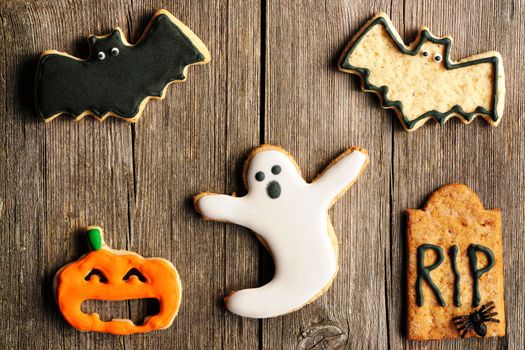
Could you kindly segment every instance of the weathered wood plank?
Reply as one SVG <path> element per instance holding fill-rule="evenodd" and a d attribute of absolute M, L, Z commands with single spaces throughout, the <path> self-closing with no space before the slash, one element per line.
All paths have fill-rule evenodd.
<path fill-rule="evenodd" d="M 13 211 L 5 219 L 14 226 L 2 233 L 17 240 L 12 243 L 13 256 L 9 268 L 2 271 L 12 271 L 13 275 L 3 274 L 1 278 L 10 278 L 3 283 L 14 285 L 15 289 L 11 297 L 17 301 L 10 315 L 14 327 L 9 331 L 13 338 L 12 348 L 70 348 L 75 346 L 94 347 L 100 337 L 89 334 L 82 334 L 67 326 L 56 309 L 52 289 L 52 277 L 59 267 L 79 256 L 85 247 L 79 244 L 78 229 L 89 223 L 100 223 L 109 233 L 125 233 L 120 236 L 111 234 L 107 238 L 108 242 L 125 248 L 127 228 L 127 201 L 122 201 L 130 186 L 129 177 L 130 144 L 129 125 L 122 123 L 99 124 L 91 119 L 77 124 L 65 118 L 46 125 L 36 117 L 32 104 L 32 84 L 37 55 L 46 48 L 54 47 L 74 53 L 79 39 L 84 40 L 87 33 L 111 29 L 113 17 L 119 18 L 119 11 L 109 9 L 103 17 L 80 6 L 73 8 L 58 3 L 36 4 L 17 3 L 2 14 L 5 35 L 12 39 L 6 69 L 10 76 L 7 80 L 5 114 L 1 121 L 10 134 L 6 139 L 7 177 L 6 195 L 13 204 Z M 117 349 L 123 347 L 124 338 L 105 336 L 104 341 L 105 347 Z M 79 22 L 76 11 L 84 13 L 84 21 Z"/>
<path fill-rule="evenodd" d="M 187 83 L 170 86 L 166 100 L 151 102 L 136 126 L 113 119 L 100 124 L 88 118 L 78 124 L 64 117 L 45 125 L 36 118 L 32 104 L 32 82 L 37 55 L 44 49 L 55 48 L 83 56 L 87 54 L 86 34 L 104 34 L 118 24 L 135 40 L 155 10 L 166 5 L 157 1 L 26 2 L 11 0 L 0 3 L 0 238 L 3 243 L 0 256 L 0 329 L 0 348 L 100 348 L 104 349 L 163 348 L 308 348 L 315 335 L 342 333 L 323 345 L 339 344 L 338 348 L 390 348 L 461 349 L 465 347 L 522 349 L 525 342 L 525 297 L 520 288 L 525 282 L 523 227 L 525 135 L 520 117 L 525 111 L 525 98 L 518 89 L 524 82 L 522 53 L 525 48 L 525 7 L 522 1 L 394 1 L 354 2 L 336 1 L 266 2 L 182 1 L 167 7 L 201 37 L 213 54 L 210 65 L 190 68 Z M 309 181 L 345 148 L 355 144 L 370 150 L 371 164 L 351 190 L 335 205 L 330 214 L 339 240 L 339 273 L 331 290 L 311 305 L 284 317 L 261 321 L 240 318 L 225 311 L 221 297 L 228 291 L 262 284 L 271 277 L 271 259 L 249 231 L 232 225 L 202 221 L 192 210 L 191 196 L 201 190 L 244 193 L 240 179 L 242 163 L 248 151 L 260 141 L 282 145 L 293 153 Z M 404 209 L 420 206 L 430 192 L 449 182 L 464 182 L 478 192 L 487 208 L 501 207 L 503 215 L 505 257 L 507 337 L 500 339 L 430 342 L 408 342 L 404 337 L 405 311 Z M 505 118 L 497 129 L 478 121 L 467 127 L 454 120 L 442 127 L 430 122 L 411 135 L 403 131 L 393 113 L 380 110 L 376 97 L 360 92 L 357 78 L 335 71 L 335 62 L 346 42 L 371 15 L 380 10 L 387 11 L 407 42 L 413 39 L 419 25 L 428 25 L 434 33 L 454 36 L 453 57 L 458 58 L 493 49 L 502 52 L 506 68 L 507 97 Z M 51 282 L 57 268 L 79 257 L 87 249 L 79 239 L 78 230 L 88 224 L 100 224 L 106 231 L 106 240 L 116 248 L 131 249 L 145 256 L 161 256 L 174 261 L 184 281 L 183 308 L 173 326 L 166 331 L 125 337 L 76 332 L 63 321 L 54 303 Z M 146 305 L 133 303 L 110 306 L 108 314 L 129 314 L 133 319 L 145 314 Z M 264 93 L 263 111 L 259 111 L 261 89 Z M 261 61 L 264 65 L 265 82 L 260 80 Z M 265 57 L 260 57 L 263 30 Z"/>
<path fill-rule="evenodd" d="M 151 104 L 146 111 L 150 118 L 134 125 L 135 146 L 134 151 L 136 190 L 132 205 L 134 214 L 131 228 L 133 247 L 146 254 L 165 256 L 175 263 L 183 278 L 184 291 L 181 311 L 173 326 L 163 333 L 165 348 L 256 348 L 258 343 L 258 321 L 242 319 L 226 312 L 221 299 L 227 291 L 257 283 L 257 246 L 244 229 L 222 223 L 205 222 L 193 211 L 192 196 L 201 191 L 213 191 L 223 193 L 243 191 L 236 181 L 240 176 L 237 165 L 249 149 L 259 142 L 259 14 L 257 1 L 244 2 L 241 6 L 218 1 L 213 2 L 187 2 L 172 9 L 175 14 L 189 25 L 206 43 L 212 55 L 210 65 L 190 68 L 187 83 L 174 85 L 167 97 L 168 103 Z M 132 337 L 134 348 L 159 346 L 159 336 Z M 136 4 L 132 13 L 150 12 L 155 6 Z"/>
<path fill-rule="evenodd" d="M 23 23 L 8 17 L 7 11 L 2 10 L 1 23 L 2 36 L 0 77 L 1 81 L 0 109 L 2 129 L 0 156 L 1 195 L 0 200 L 0 235 L 3 242 L 0 257 L 1 274 L 0 281 L 0 308 L 2 332 L 0 343 L 1 348 L 17 348 L 29 345 L 33 340 L 24 337 L 31 327 L 30 322 L 37 324 L 48 324 L 51 317 L 43 311 L 49 311 L 41 301 L 46 289 L 41 284 L 44 280 L 44 272 L 38 262 L 43 259 L 41 248 L 43 244 L 39 234 L 45 229 L 45 218 L 43 193 L 45 185 L 42 181 L 44 172 L 43 161 L 44 156 L 42 132 L 32 120 L 30 109 L 18 102 L 17 94 L 25 89 L 18 79 L 22 71 L 21 59 L 28 60 L 31 55 L 29 47 L 30 39 L 12 35 L 17 31 L 23 30 Z M 28 315 L 33 315 L 31 322 Z"/>
<path fill-rule="evenodd" d="M 385 288 L 385 254 L 390 228 L 390 178 L 392 121 L 388 116 L 380 115 L 371 97 L 357 91 L 358 82 L 355 78 L 337 71 L 334 65 L 346 43 L 366 18 L 375 11 L 389 6 L 388 2 L 302 1 L 304 2 L 272 1 L 268 5 L 267 16 L 268 22 L 266 55 L 265 142 L 282 145 L 295 156 L 305 177 L 310 180 L 341 152 L 352 145 L 364 147 L 369 151 L 371 159 L 369 166 L 354 186 L 335 204 L 330 213 L 339 243 L 339 272 L 331 289 L 316 301 L 297 312 L 278 318 L 263 321 L 263 347 L 268 349 L 291 348 L 307 349 L 315 343 L 314 338 L 342 333 L 338 336 L 328 337 L 315 348 L 334 346 L 352 349 L 367 348 L 387 349 L 387 326 Z"/>
<path fill-rule="evenodd" d="M 413 40 L 419 27 L 426 24 L 435 35 L 449 35 L 453 37 L 452 58 L 458 59 L 489 50 L 498 50 L 504 58 L 507 92 L 504 118 L 498 128 L 492 128 L 482 120 L 477 120 L 467 127 L 454 119 L 442 127 L 431 121 L 412 134 L 407 134 L 399 126 L 394 129 L 393 167 L 394 179 L 392 211 L 393 216 L 391 267 L 388 276 L 388 302 L 390 325 L 390 343 L 392 348 L 429 349 L 463 349 L 467 347 L 489 349 L 521 349 L 525 343 L 523 323 L 524 297 L 522 291 L 523 275 L 520 271 L 524 259 L 523 226 L 524 179 L 523 174 L 525 135 L 522 130 L 523 124 L 519 117 L 524 111 L 523 94 L 519 95 L 518 90 L 523 83 L 523 50 L 524 10 L 521 2 L 483 0 L 474 2 L 468 1 L 440 2 L 432 1 L 393 1 L 391 17 L 407 43 Z M 505 269 L 507 334 L 505 338 L 436 341 L 430 342 L 409 342 L 404 337 L 404 317 L 406 310 L 405 286 L 399 289 L 399 281 L 405 281 L 405 229 L 404 209 L 420 207 L 429 194 L 443 185 L 455 182 L 465 183 L 476 191 L 487 208 L 502 208 Z"/>
<path fill-rule="evenodd" d="M 164 5 L 157 1 L 132 3 L 111 1 L 26 3 L 11 1 L 0 6 L 2 23 L 1 98 L 2 129 L 0 161 L 2 165 L 1 208 L 1 234 L 9 249 L 2 256 L 1 322 L 8 334 L 0 341 L 3 348 L 191 348 L 227 347 L 232 348 L 255 348 L 258 343 L 258 322 L 226 315 L 220 299 L 228 289 L 256 283 L 258 270 L 252 255 L 257 256 L 257 244 L 240 229 L 219 224 L 205 223 L 192 211 L 191 196 L 200 190 L 238 191 L 236 162 L 259 140 L 259 3 L 255 2 L 238 6 L 217 1 L 202 3 L 187 1 L 168 9 L 193 29 L 211 49 L 213 60 L 211 64 L 190 69 L 188 82 L 170 87 L 166 100 L 150 102 L 136 127 L 116 119 L 100 123 L 88 118 L 76 124 L 64 116 L 47 125 L 37 120 L 32 105 L 32 83 L 37 54 L 48 48 L 55 48 L 85 57 L 87 50 L 85 38 L 89 33 L 105 34 L 118 24 L 133 39 L 138 38 L 153 12 Z M 183 306 L 174 326 L 162 332 L 124 337 L 76 332 L 63 321 L 54 303 L 51 285 L 53 275 L 60 266 L 77 258 L 86 248 L 79 240 L 77 231 L 89 223 L 104 226 L 107 242 L 116 248 L 133 250 L 145 256 L 159 256 L 173 260 L 182 277 L 184 285 Z M 107 315 L 129 314 L 132 318 L 143 316 L 145 309 L 135 310 L 121 304 L 111 307 Z"/>

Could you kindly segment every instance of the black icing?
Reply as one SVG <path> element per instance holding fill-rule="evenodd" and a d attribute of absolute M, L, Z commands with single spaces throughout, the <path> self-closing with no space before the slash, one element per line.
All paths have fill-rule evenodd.
<path fill-rule="evenodd" d="M 274 165 L 271 169 L 272 174 L 277 175 L 281 172 L 281 167 L 278 165 Z"/>
<path fill-rule="evenodd" d="M 475 310 L 469 314 L 455 317 L 452 320 L 462 338 L 472 329 L 477 335 L 481 337 L 485 337 L 487 333 L 487 326 L 485 323 L 493 322 L 494 323 L 500 323 L 500 320 L 495 318 L 498 313 L 494 310 L 496 307 L 494 302 L 489 302 L 481 307 L 479 310 Z"/>
<path fill-rule="evenodd" d="M 265 179 L 265 175 L 264 172 L 260 171 L 255 174 L 255 179 L 260 182 L 264 180 Z"/>
<path fill-rule="evenodd" d="M 149 31 L 144 35 L 143 39 L 134 46 L 124 46 L 119 30 L 115 30 L 106 38 L 90 37 L 91 49 L 88 60 L 80 60 L 61 54 L 49 54 L 41 57 L 37 79 L 37 105 L 39 114 L 46 119 L 61 113 L 66 113 L 77 116 L 88 110 L 101 117 L 109 111 L 126 118 L 133 118 L 138 114 L 142 101 L 149 96 L 160 97 L 165 86 L 170 82 L 184 80 L 183 70 L 186 66 L 206 60 L 204 56 L 174 22 L 166 14 L 160 14 L 154 19 Z M 106 57 L 102 60 L 98 59 L 99 52 L 103 52 Z M 116 56 L 112 54 L 112 48 L 117 48 L 119 52 Z"/>
<path fill-rule="evenodd" d="M 407 127 L 407 129 L 413 129 L 419 121 L 428 117 L 433 117 L 443 125 L 450 114 L 455 113 L 461 116 L 464 120 L 468 122 L 472 121 L 475 116 L 482 114 L 488 116 L 496 123 L 502 116 L 497 113 L 498 99 L 499 56 L 492 56 L 455 63 L 450 62 L 451 38 L 440 38 L 434 37 L 426 28 L 420 32 L 419 41 L 410 45 L 410 47 L 405 47 L 404 43 L 398 40 L 397 36 L 385 18 L 381 16 L 372 21 L 346 49 L 338 64 L 339 68 L 346 71 L 358 72 L 361 77 L 363 86 L 365 90 L 373 90 L 381 99 L 381 105 L 386 108 L 395 107 L 402 115 L 403 122 Z M 488 110 L 481 106 L 476 107 L 474 110 L 464 111 L 460 105 L 456 105 L 446 112 L 440 112 L 435 110 L 427 111 L 416 118 L 412 120 L 408 119 L 404 113 L 402 101 L 388 99 L 388 92 L 390 88 L 384 85 L 380 86 L 376 86 L 369 81 L 371 71 L 365 67 L 355 67 L 349 63 L 349 58 L 353 51 L 360 43 L 365 34 L 372 29 L 375 25 L 382 25 L 399 51 L 407 55 L 414 56 L 418 54 L 423 44 L 428 41 L 429 42 L 445 46 L 444 54 L 441 60 L 448 70 L 454 69 L 458 69 L 484 63 L 490 63 L 493 67 L 493 75 L 486 79 L 491 79 L 493 88 L 493 96 L 491 108 Z"/>
<path fill-rule="evenodd" d="M 280 184 L 276 181 L 271 181 L 266 188 L 267 194 L 271 199 L 277 199 L 281 194 L 281 188 Z"/>

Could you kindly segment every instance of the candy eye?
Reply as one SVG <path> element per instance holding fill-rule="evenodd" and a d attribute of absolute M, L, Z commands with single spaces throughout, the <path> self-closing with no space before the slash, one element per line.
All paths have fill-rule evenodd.
<path fill-rule="evenodd" d="M 118 56 L 119 54 L 119 49 L 115 47 L 114 46 L 111 50 L 111 54 L 114 56 Z"/>
<path fill-rule="evenodd" d="M 280 173 L 281 171 L 281 167 L 278 165 L 274 165 L 271 169 L 272 174 L 276 175 Z"/>
<path fill-rule="evenodd" d="M 255 179 L 260 182 L 264 180 L 265 178 L 265 174 L 262 172 L 260 171 L 255 174 Z"/>
<path fill-rule="evenodd" d="M 97 55 L 98 59 L 100 60 L 104 60 L 106 56 L 104 52 L 100 51 L 99 51 Z"/>
<path fill-rule="evenodd" d="M 434 57 L 434 61 L 436 62 L 440 62 L 442 60 L 442 56 L 440 54 L 436 54 Z"/>
<path fill-rule="evenodd" d="M 429 52 L 428 50 L 424 50 L 422 53 L 422 54 L 424 57 L 428 57 L 430 53 Z"/>

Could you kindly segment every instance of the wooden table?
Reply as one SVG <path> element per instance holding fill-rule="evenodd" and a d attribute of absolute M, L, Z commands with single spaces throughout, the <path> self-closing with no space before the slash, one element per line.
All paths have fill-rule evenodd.
<path fill-rule="evenodd" d="M 180 349 L 281 349 L 326 349 L 330 348 L 365 349 L 462 349 L 467 347 L 483 349 L 522 349 L 525 345 L 525 242 L 523 237 L 525 220 L 525 96 L 521 91 L 525 82 L 525 4 L 522 0 L 389 1 L 259 1 L 255 0 L 107 1 L 25 1 L 3 0 L 0 6 L 0 242 L 0 348 L 5 349 Z M 205 222 L 193 211 L 192 195 L 203 190 L 244 194 L 241 178 L 242 163 L 249 150 L 264 142 L 283 146 L 295 156 L 306 178 L 311 180 L 329 161 L 349 146 L 358 145 L 369 150 L 372 162 L 357 183 L 330 211 L 340 244 L 340 271 L 332 288 L 317 301 L 290 315 L 266 320 L 243 319 L 226 311 L 221 300 L 227 291 L 260 285 L 271 279 L 273 266 L 269 254 L 248 230 L 229 224 Z M 503 209 L 507 336 L 499 339 L 415 342 L 405 340 L 405 209 L 419 207 L 434 189 L 454 181 L 468 184 L 479 194 L 487 208 L 499 207 Z M 434 120 L 412 134 L 404 131 L 393 113 L 380 109 L 376 96 L 360 92 L 358 78 L 336 71 L 335 63 L 347 41 L 370 16 L 381 10 L 388 13 L 406 42 L 413 40 L 420 25 L 428 25 L 435 34 L 454 36 L 453 59 L 497 49 L 504 58 L 507 87 L 505 114 L 500 126 L 494 129 L 480 119 L 466 127 L 455 119 L 440 127 Z M 190 68 L 187 83 L 170 86 L 165 100 L 150 102 L 136 125 L 113 119 L 100 123 L 89 117 L 77 123 L 65 116 L 46 124 L 37 118 L 33 104 L 33 78 L 39 52 L 52 48 L 85 57 L 88 51 L 86 37 L 89 33 L 104 34 L 119 24 L 132 42 L 138 38 L 154 10 L 163 7 L 171 11 L 207 43 L 213 58 L 209 65 Z M 183 278 L 184 292 L 181 311 L 170 329 L 145 335 L 119 336 L 77 332 L 65 323 L 55 304 L 52 289 L 53 274 L 61 267 L 87 251 L 79 233 L 89 223 L 104 227 L 109 245 L 172 260 Z M 122 302 L 110 307 L 107 314 L 138 319 L 144 316 L 148 303 Z M 98 303 L 86 305 L 94 312 Z"/>

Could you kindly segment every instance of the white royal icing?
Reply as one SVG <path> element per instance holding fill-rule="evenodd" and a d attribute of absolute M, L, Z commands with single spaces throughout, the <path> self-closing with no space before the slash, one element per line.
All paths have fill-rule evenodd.
<path fill-rule="evenodd" d="M 256 153 L 251 160 L 247 174 L 248 193 L 243 197 L 234 197 L 225 195 L 207 194 L 198 199 L 197 206 L 203 216 L 212 220 L 226 221 L 244 226 L 254 231 L 263 241 L 271 252 L 275 263 L 275 274 L 273 280 L 261 287 L 237 291 L 226 298 L 226 306 L 228 310 L 241 316 L 256 318 L 264 318 L 282 315 L 297 309 L 319 296 L 330 284 L 337 271 L 337 252 L 329 233 L 328 209 L 337 196 L 347 189 L 356 179 L 366 164 L 368 158 L 366 154 L 358 150 L 349 153 L 334 163 L 315 181 L 310 184 L 303 179 L 294 162 L 285 153 L 273 148 Z M 268 187 L 280 187 L 280 196 L 272 200 L 267 192 Z M 276 176 L 271 170 L 276 164 L 282 168 Z M 255 178 L 258 172 L 264 172 L 264 178 L 261 182 Z"/>

